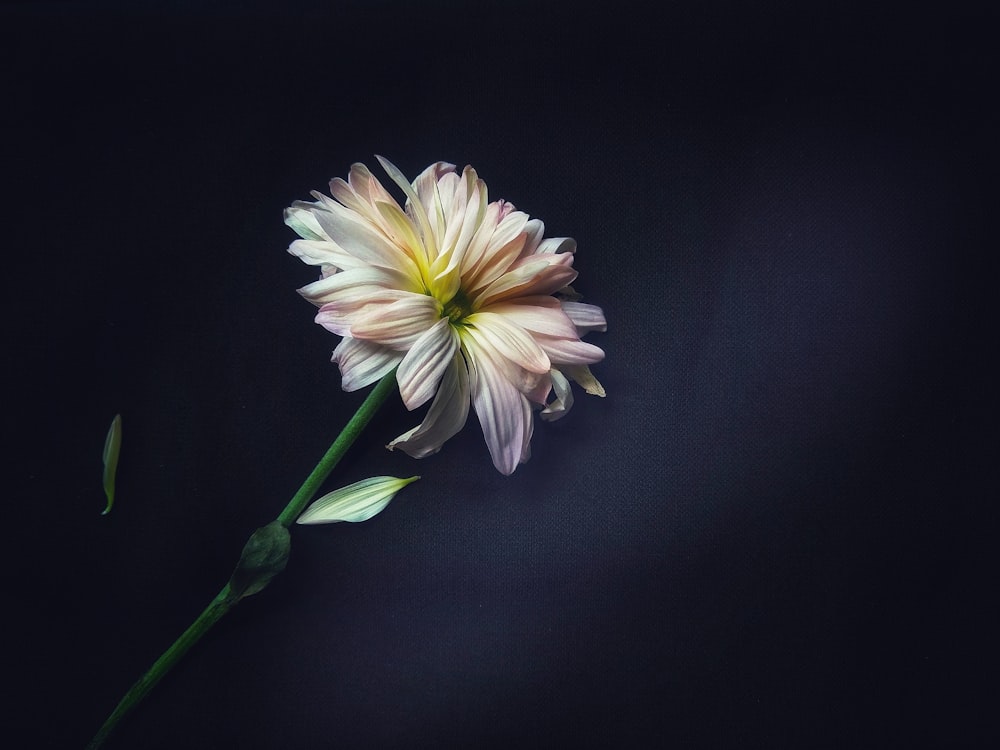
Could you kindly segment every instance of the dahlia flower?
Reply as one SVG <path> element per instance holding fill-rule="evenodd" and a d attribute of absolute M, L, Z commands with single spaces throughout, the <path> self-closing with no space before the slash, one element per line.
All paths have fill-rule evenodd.
<path fill-rule="evenodd" d="M 321 269 L 321 278 L 298 291 L 320 308 L 315 321 L 343 338 L 333 353 L 346 391 L 362 388 L 396 369 L 396 379 L 404 405 L 412 411 L 433 400 L 422 422 L 388 444 L 418 458 L 431 455 L 464 426 L 471 403 L 481 425 L 495 467 L 507 475 L 528 458 L 535 407 L 546 420 L 562 417 L 573 404 L 569 381 L 576 381 L 593 395 L 605 394 L 587 366 L 604 358 L 602 349 L 580 340 L 585 333 L 607 327 L 601 308 L 579 302 L 569 285 L 577 275 L 572 266 L 576 242 L 567 238 L 543 238 L 543 225 L 504 200 L 488 201 L 487 187 L 470 166 L 458 174 L 454 165 L 441 162 L 430 165 L 411 184 L 394 165 L 379 156 L 379 163 L 407 197 L 403 208 L 363 164 L 353 164 L 347 180 L 336 178 L 330 182 L 331 197 L 314 192 L 315 202 L 295 202 L 285 213 L 285 222 L 302 238 L 291 243 L 288 252 Z"/>

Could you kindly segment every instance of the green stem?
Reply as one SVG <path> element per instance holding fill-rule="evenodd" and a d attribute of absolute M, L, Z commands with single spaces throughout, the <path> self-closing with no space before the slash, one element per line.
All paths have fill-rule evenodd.
<path fill-rule="evenodd" d="M 384 402 L 395 386 L 395 369 L 380 380 L 313 470 L 276 520 L 287 528 L 294 522 L 347 451 L 368 424 L 378 409 Z"/>
<path fill-rule="evenodd" d="M 86 750 L 98 750 L 121 720 L 137 705 L 198 640 L 240 600 L 227 583 L 200 615 L 195 620 L 154 663 L 150 668 L 128 691 L 88 745 Z M 364 401 L 276 520 L 286 528 L 293 523 L 367 425 L 391 392 L 395 383 L 395 370 L 382 378 Z"/>

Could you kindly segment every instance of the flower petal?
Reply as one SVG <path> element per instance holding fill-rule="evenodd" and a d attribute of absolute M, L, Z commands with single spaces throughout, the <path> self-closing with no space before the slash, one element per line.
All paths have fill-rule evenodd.
<path fill-rule="evenodd" d="M 550 294 L 570 283 L 576 278 L 577 273 L 571 266 L 573 255 L 556 255 L 554 256 L 533 256 L 522 264 L 517 264 L 476 295 L 474 304 L 479 308 L 498 302 L 518 297 Z M 549 258 L 566 260 L 550 261 Z"/>
<path fill-rule="evenodd" d="M 403 355 L 397 351 L 373 342 L 348 337 L 343 339 L 334 351 L 332 359 L 340 368 L 343 390 L 350 392 L 357 390 L 379 380 L 399 364 Z"/>
<path fill-rule="evenodd" d="M 408 410 L 413 410 L 424 404 L 434 395 L 444 371 L 451 363 L 458 346 L 458 338 L 448 318 L 442 318 L 416 340 L 401 361 L 396 377 L 398 382 L 401 397 Z"/>
<path fill-rule="evenodd" d="M 378 229 L 355 212 L 329 199 L 322 211 L 318 211 L 315 215 L 321 227 L 333 242 L 358 259 L 368 264 L 400 271 L 411 277 L 419 278 L 412 260 L 382 231 Z"/>
<path fill-rule="evenodd" d="M 572 301 L 561 301 L 563 310 L 574 324 L 581 336 L 590 331 L 606 331 L 607 325 L 603 310 L 598 306 Z"/>
<path fill-rule="evenodd" d="M 588 394 L 603 397 L 607 396 L 605 390 L 599 381 L 594 377 L 589 368 L 585 365 L 572 365 L 559 368 L 571 379 L 581 385 Z"/>
<path fill-rule="evenodd" d="M 576 339 L 557 338 L 539 335 L 535 337 L 536 342 L 546 353 L 552 363 L 562 369 L 564 365 L 585 365 L 595 363 L 603 360 L 605 355 L 602 349 L 592 344 Z"/>
<path fill-rule="evenodd" d="M 483 430 L 484 436 L 495 466 L 502 474 L 511 475 L 521 460 L 524 444 L 530 441 L 532 420 L 531 408 L 526 398 L 504 375 L 502 368 L 495 363 L 486 349 L 482 348 L 473 338 L 463 338 L 463 347 L 469 366 L 471 399 Z"/>
<path fill-rule="evenodd" d="M 455 352 L 449 367 L 445 370 L 434 399 L 429 410 L 421 424 L 401 435 L 391 442 L 386 447 L 391 450 L 399 448 L 414 458 L 423 458 L 438 452 L 444 443 L 460 431 L 466 422 L 470 403 L 470 390 L 467 364 L 461 353 Z"/>
<path fill-rule="evenodd" d="M 295 521 L 299 524 L 319 524 L 339 522 L 361 522 L 367 520 L 383 510 L 402 488 L 420 478 L 416 476 L 405 479 L 386 476 L 380 476 L 363 480 L 339 489 L 325 495 L 312 503 Z"/>
<path fill-rule="evenodd" d="M 511 320 L 495 312 L 481 311 L 467 316 L 464 323 L 478 333 L 482 345 L 529 371 L 540 374 L 548 372 L 550 365 L 549 358 L 542 349 L 526 331 Z"/>
<path fill-rule="evenodd" d="M 428 295 L 416 294 L 408 294 L 389 305 L 379 306 L 375 311 L 362 313 L 351 325 L 351 336 L 371 340 L 402 351 L 408 350 L 441 316 L 440 303 Z"/>
<path fill-rule="evenodd" d="M 575 339 L 579 337 L 575 326 L 565 313 L 558 300 L 551 296 L 536 295 L 525 297 L 520 297 L 495 303 L 481 309 L 481 312 L 493 312 L 531 332 L 555 337 Z"/>
<path fill-rule="evenodd" d="M 569 412 L 574 402 L 574 398 L 569 380 L 558 369 L 553 369 L 550 373 L 553 390 L 555 394 L 555 399 L 547 405 L 540 413 L 542 419 L 548 421 L 554 421 L 563 417 Z"/>

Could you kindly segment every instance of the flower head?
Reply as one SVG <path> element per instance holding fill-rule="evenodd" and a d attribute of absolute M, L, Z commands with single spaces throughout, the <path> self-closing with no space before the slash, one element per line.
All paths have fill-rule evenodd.
<path fill-rule="evenodd" d="M 315 192 L 316 203 L 297 202 L 285 211 L 285 222 L 300 235 L 288 251 L 321 270 L 321 278 L 299 292 L 320 308 L 315 321 L 343 338 L 334 352 L 345 390 L 356 391 L 395 369 L 403 404 L 412 411 L 433 399 L 423 422 L 388 444 L 418 458 L 431 455 L 464 426 L 471 403 L 479 419 L 495 466 L 506 475 L 528 458 L 535 406 L 542 409 L 542 418 L 556 419 L 573 405 L 569 379 L 579 382 L 590 394 L 605 395 L 587 366 L 604 358 L 603 350 L 580 339 L 585 333 L 607 327 L 601 309 L 572 299 L 574 240 L 566 238 L 543 239 L 543 224 L 502 200 L 489 202 L 486 185 L 470 166 L 458 174 L 454 165 L 438 162 L 426 168 L 411 184 L 393 164 L 379 157 L 380 164 L 407 197 L 403 208 L 363 164 L 353 164 L 347 181 L 337 178 L 330 182 L 331 198 Z"/>

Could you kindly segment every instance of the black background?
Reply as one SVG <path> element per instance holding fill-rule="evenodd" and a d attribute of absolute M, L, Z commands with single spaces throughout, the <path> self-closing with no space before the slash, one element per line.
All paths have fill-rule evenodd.
<path fill-rule="evenodd" d="M 565 420 L 537 426 L 532 460 L 507 479 L 493 469 L 475 419 L 435 457 L 417 462 L 381 446 L 419 421 L 395 401 L 381 411 L 329 485 L 381 474 L 424 476 L 368 524 L 295 528 L 288 571 L 222 621 L 118 730 L 111 748 L 809 747 L 974 747 L 996 742 L 996 580 L 990 569 L 996 524 L 995 276 L 997 13 L 950 2 L 937 9 L 721 4 L 603 5 L 384 1 L 361 4 L 174 4 L 126 10 L 73 3 L 5 7 L 0 16 L 5 351 L 4 731 L 27 747 L 82 747 L 126 689 L 225 582 L 247 536 L 277 514 L 364 396 L 343 393 L 329 355 L 337 340 L 312 322 L 313 309 L 294 292 L 315 274 L 288 254 L 281 209 L 379 152 L 413 176 L 434 160 L 474 164 L 492 192 L 545 221 L 548 235 L 577 238 L 578 289 L 607 312 L 609 332 L 590 336 L 608 355 L 595 369 L 609 397 L 583 396 Z M 116 509 L 102 518 L 101 445 L 114 413 L 124 415 Z"/>

